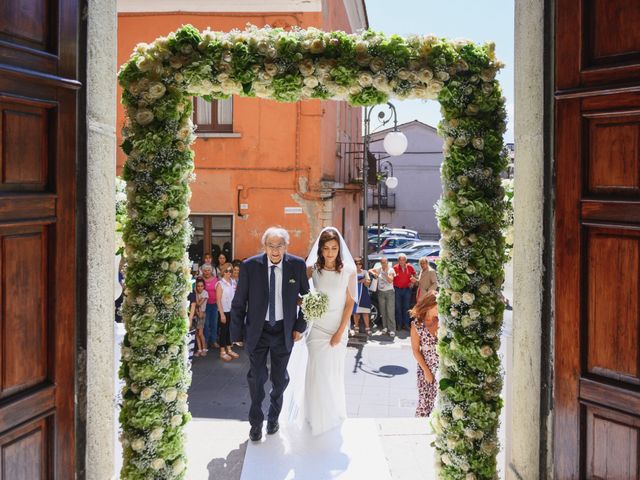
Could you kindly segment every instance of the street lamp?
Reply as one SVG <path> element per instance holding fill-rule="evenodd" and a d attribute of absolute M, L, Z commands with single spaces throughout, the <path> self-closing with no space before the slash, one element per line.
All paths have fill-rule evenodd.
<path fill-rule="evenodd" d="M 368 224 L 367 220 L 368 200 L 368 162 L 369 146 L 371 139 L 371 114 L 376 108 L 381 107 L 387 109 L 380 110 L 377 115 L 379 123 L 379 127 L 383 127 L 393 120 L 394 124 L 393 131 L 388 133 L 385 137 L 383 143 L 384 150 L 390 155 L 395 156 L 401 155 L 406 151 L 408 143 L 406 136 L 397 129 L 397 113 L 395 107 L 392 103 L 388 102 L 386 104 L 376 105 L 372 107 L 365 107 L 364 114 L 364 135 L 363 142 L 364 146 L 363 167 L 362 171 L 363 175 L 363 212 L 362 216 L 363 230 L 363 260 L 364 268 L 368 269 Z M 380 226 L 378 223 L 378 238 L 380 233 Z"/>
<path fill-rule="evenodd" d="M 387 188 L 394 189 L 398 186 L 399 180 L 393 175 L 393 164 L 387 160 L 380 162 L 381 158 L 378 156 L 378 172 L 382 171 L 384 166 L 386 177 L 384 182 Z M 376 244 L 376 251 L 379 252 L 381 243 L 380 234 L 381 212 L 381 207 L 382 179 L 378 177 L 377 188 L 378 192 L 377 215 L 378 235 Z"/>

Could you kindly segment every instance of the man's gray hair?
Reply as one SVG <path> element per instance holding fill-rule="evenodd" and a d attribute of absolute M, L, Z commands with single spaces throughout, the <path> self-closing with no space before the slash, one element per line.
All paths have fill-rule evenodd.
<path fill-rule="evenodd" d="M 402 253 L 401 252 L 398 256 L 398 259 L 404 258 L 406 261 L 407 257 L 406 254 Z"/>
<path fill-rule="evenodd" d="M 269 227 L 264 233 L 262 237 L 262 245 L 266 246 L 266 243 L 269 237 L 278 237 L 284 240 L 286 245 L 289 245 L 290 241 L 290 237 L 288 231 L 281 227 Z"/>

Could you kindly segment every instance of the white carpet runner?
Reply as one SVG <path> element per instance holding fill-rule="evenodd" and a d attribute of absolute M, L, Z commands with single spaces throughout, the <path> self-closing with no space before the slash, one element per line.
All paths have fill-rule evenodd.
<path fill-rule="evenodd" d="M 361 480 L 391 480 L 389 469 L 382 447 L 377 426 L 373 419 L 354 418 L 346 420 L 342 427 L 316 437 L 283 424 L 276 435 L 264 435 L 261 442 L 249 442 L 247 448 L 242 471 L 241 480 Z"/>

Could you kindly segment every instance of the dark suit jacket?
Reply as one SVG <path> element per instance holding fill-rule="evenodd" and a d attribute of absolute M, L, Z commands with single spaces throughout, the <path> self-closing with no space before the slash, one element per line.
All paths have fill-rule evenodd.
<path fill-rule="evenodd" d="M 232 303 L 230 331 L 232 341 L 239 341 L 242 337 L 242 327 L 246 323 L 246 345 L 249 352 L 253 351 L 262 333 L 268 308 L 269 300 L 268 259 L 266 253 L 246 259 L 241 266 L 236 292 Z M 285 342 L 288 350 L 292 350 L 293 344 L 292 334 L 294 330 L 302 333 L 307 327 L 301 311 L 298 312 L 297 303 L 300 296 L 309 292 L 309 286 L 304 259 L 286 253 L 283 257 L 282 284 L 282 300 Z"/>

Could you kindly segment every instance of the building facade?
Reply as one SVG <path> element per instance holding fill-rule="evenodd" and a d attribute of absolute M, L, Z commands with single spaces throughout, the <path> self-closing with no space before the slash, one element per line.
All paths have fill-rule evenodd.
<path fill-rule="evenodd" d="M 376 158 L 376 168 L 378 172 L 378 185 L 369 188 L 369 195 L 367 220 L 369 224 L 379 224 L 394 227 L 404 227 L 418 231 L 421 237 L 427 239 L 439 239 L 439 231 L 435 213 L 435 205 L 443 192 L 440 177 L 440 169 L 443 159 L 442 147 L 444 142 L 438 135 L 435 128 L 416 120 L 398 126 L 398 130 L 406 135 L 408 142 L 407 152 L 399 156 L 388 156 L 383 147 L 384 136 L 393 129 L 383 130 L 372 134 L 369 150 Z M 398 186 L 393 189 L 387 187 L 384 180 L 392 175 L 398 179 Z"/>
<path fill-rule="evenodd" d="M 194 98 L 194 121 L 197 139 L 192 146 L 195 152 L 196 180 L 192 183 L 191 218 L 194 234 L 189 253 L 193 262 L 199 263 L 205 253 L 226 253 L 227 259 L 248 257 L 260 251 L 260 237 L 267 226 L 281 225 L 291 233 L 290 252 L 306 256 L 312 238 L 325 226 L 333 225 L 345 232 L 345 238 L 352 249 L 357 250 L 361 243 L 360 229 L 350 227 L 358 225 L 362 197 L 355 179 L 355 165 L 345 165 L 339 154 L 339 142 L 359 142 L 361 138 L 361 109 L 348 106 L 346 102 L 308 101 L 291 104 L 235 96 L 227 100 L 215 100 L 211 103 Z M 296 27 L 353 32 L 368 27 L 363 0 L 331 2 L 303 2 L 295 0 L 270 2 L 198 1 L 169 1 L 149 3 L 135 0 L 120 0 L 118 4 L 118 64 L 126 62 L 134 46 L 142 41 L 151 41 L 188 23 L 201 30 L 208 28 L 218 31 L 242 30 L 248 23 L 261 27 L 266 25 L 288 29 Z M 123 124 L 124 112 L 120 106 L 118 113 L 118 125 Z M 124 153 L 118 152 L 118 168 L 125 162 Z"/>

